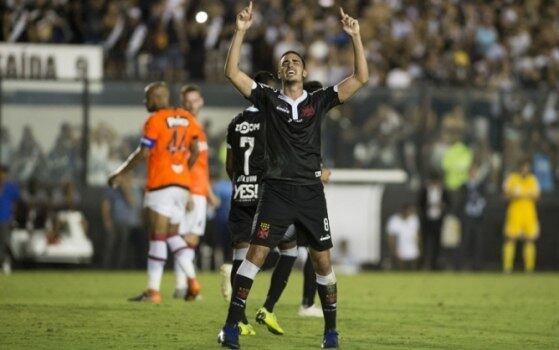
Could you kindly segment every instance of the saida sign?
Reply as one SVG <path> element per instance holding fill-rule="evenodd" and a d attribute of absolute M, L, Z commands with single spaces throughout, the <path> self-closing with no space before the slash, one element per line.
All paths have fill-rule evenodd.
<path fill-rule="evenodd" d="M 82 80 L 86 78 L 92 82 L 100 82 L 103 78 L 103 52 L 101 46 L 83 45 L 16 44 L 2 43 L 0 47 L 0 76 L 5 80 L 13 83 L 29 81 L 61 81 L 68 82 Z M 63 86 L 63 84 L 47 84 L 56 90 L 56 86 Z M 32 85 L 37 88 L 42 85 Z M 22 86 L 20 83 L 15 85 Z"/>

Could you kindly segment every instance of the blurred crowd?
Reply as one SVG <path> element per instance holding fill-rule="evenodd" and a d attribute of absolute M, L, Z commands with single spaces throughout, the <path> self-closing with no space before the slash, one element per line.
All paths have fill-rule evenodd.
<path fill-rule="evenodd" d="M 520 86 L 532 87 L 557 85 L 559 64 L 559 2 L 539 0 L 452 1 L 432 0 L 325 0 L 313 1 L 291 0 L 256 0 L 253 28 L 249 32 L 242 52 L 244 69 L 251 71 L 271 70 L 282 52 L 292 49 L 304 52 L 308 62 L 309 80 L 318 80 L 326 84 L 336 82 L 351 69 L 351 45 L 339 27 L 338 6 L 342 4 L 347 13 L 359 18 L 371 74 L 370 85 L 405 88 L 415 83 L 427 81 L 435 84 L 486 87 L 508 90 Z M 145 78 L 156 76 L 216 81 L 223 79 L 222 68 L 229 40 L 234 27 L 235 16 L 246 2 L 225 0 L 7 0 L 3 3 L 0 37 L 1 41 L 14 42 L 94 44 L 103 46 L 105 54 L 105 71 L 108 78 Z"/>
<path fill-rule="evenodd" d="M 500 192 L 503 177 L 517 166 L 518 160 L 529 157 L 532 161 L 532 166 L 544 193 L 555 192 L 559 183 L 559 109 L 556 92 L 533 94 L 523 91 L 512 93 L 493 93 L 481 90 L 479 94 L 453 89 L 414 90 L 405 92 L 375 89 L 369 91 L 365 96 L 330 112 L 325 122 L 323 155 L 325 163 L 331 168 L 346 168 L 405 169 L 409 176 L 411 188 L 417 189 L 433 170 L 441 173 L 452 187 L 459 187 L 467 177 L 468 169 L 472 164 L 478 166 L 483 177 L 487 179 L 490 193 Z M 465 165 L 460 159 L 466 158 Z"/>
<path fill-rule="evenodd" d="M 108 176 L 139 143 L 140 135 L 120 135 L 113 126 L 101 122 L 91 129 L 89 136 L 89 146 L 86 175 L 87 183 L 83 183 L 83 141 L 80 124 L 61 123 L 58 133 L 51 148 L 45 150 L 41 141 L 41 130 L 29 125 L 24 126 L 18 144 L 14 143 L 9 127 L 1 130 L 0 164 L 10 164 L 0 167 L 5 179 L 10 179 L 16 194 L 6 199 L 6 208 L 12 208 L 4 216 L 0 215 L 0 237 L 2 242 L 10 230 L 22 230 L 46 237 L 48 244 L 59 244 L 58 214 L 63 211 L 78 211 L 91 219 L 90 226 L 84 221 L 84 229 L 95 246 L 94 266 L 109 268 L 144 268 L 148 242 L 141 218 L 145 169 L 142 165 L 129 175 L 124 177 L 118 189 L 106 187 Z M 212 132 L 211 125 L 207 124 L 212 172 L 224 205 L 213 212 L 203 246 L 202 263 L 206 269 L 220 265 L 225 256 L 224 249 L 230 249 L 230 242 L 223 238 L 229 234 L 222 229 L 226 226 L 231 188 L 229 182 L 219 181 L 220 172 L 224 173 L 219 154 L 225 135 Z M 85 198 L 87 185 L 102 190 L 97 197 Z M 0 264 L 5 260 L 0 253 Z"/>
<path fill-rule="evenodd" d="M 330 168 L 401 168 L 408 173 L 412 190 L 440 192 L 441 204 L 446 190 L 453 201 L 443 205 L 452 208 L 468 237 L 464 241 L 475 251 L 476 217 L 463 218 L 467 202 L 460 202 L 460 193 L 475 176 L 483 186 L 483 195 L 500 192 L 505 175 L 511 172 L 521 159 L 528 158 L 543 193 L 555 193 L 559 185 L 559 99 L 557 93 L 559 74 L 559 2 L 540 0 L 497 0 L 493 1 L 421 0 L 260 0 L 255 2 L 254 23 L 243 44 L 241 65 L 244 71 L 275 70 L 275 64 L 284 51 L 295 50 L 305 54 L 309 80 L 317 80 L 328 86 L 350 74 L 352 59 L 351 44 L 339 25 L 338 5 L 359 19 L 369 66 L 371 87 L 327 116 L 324 129 L 324 163 Z M 92 44 L 102 46 L 107 79 L 164 79 L 172 81 L 194 80 L 216 82 L 223 81 L 223 66 L 236 15 L 247 2 L 226 0 L 5 0 L 0 3 L 0 41 L 17 43 Z M 38 130 L 27 126 L 16 144 L 8 126 L 0 130 L 0 164 L 9 164 L 10 173 L 21 189 L 17 223 L 20 227 L 44 226 L 61 207 L 80 208 L 79 188 L 86 173 L 88 185 L 104 186 L 108 175 L 138 144 L 139 135 L 120 135 L 110 124 L 95 124 L 88 135 L 89 147 L 85 163 L 82 130 L 78 125 L 63 123 L 51 148 L 45 149 L 36 137 Z M 140 237 L 139 207 L 144 169 L 139 169 L 124 191 L 107 190 L 101 202 L 103 232 L 107 246 L 100 261 L 107 267 L 131 266 L 133 262 L 116 258 L 129 242 L 140 252 L 146 242 L 121 240 L 124 235 Z M 387 232 L 394 236 L 425 230 L 428 209 L 420 202 L 405 207 L 388 223 Z M 444 212 L 436 213 L 436 235 L 421 240 L 423 247 L 405 248 L 403 254 L 416 260 L 422 256 L 426 267 L 436 268 Z M 216 180 L 223 171 L 222 154 L 224 135 L 207 125 L 212 171 Z M 227 207 L 218 209 L 208 227 L 209 246 L 229 246 L 221 240 Z M 216 181 L 225 205 L 229 183 Z M 465 253 L 459 250 L 457 260 L 459 265 Z M 480 258 L 474 255 L 474 268 Z M 419 223 L 415 211 L 423 218 Z"/>

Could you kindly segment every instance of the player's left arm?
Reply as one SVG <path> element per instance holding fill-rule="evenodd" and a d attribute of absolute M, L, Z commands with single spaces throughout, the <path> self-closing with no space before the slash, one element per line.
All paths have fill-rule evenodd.
<path fill-rule="evenodd" d="M 321 174 L 321 181 L 325 184 L 330 182 L 330 179 L 332 172 L 331 170 L 325 167 L 322 167 Z"/>
<path fill-rule="evenodd" d="M 189 168 L 192 168 L 199 156 L 200 150 L 200 143 L 198 139 L 193 139 L 190 144 L 190 155 L 188 160 L 188 164 Z"/>
<path fill-rule="evenodd" d="M 526 196 L 529 199 L 536 201 L 540 198 L 541 193 L 539 184 L 537 179 L 534 175 L 531 183 L 531 187 L 529 191 L 527 191 Z"/>
<path fill-rule="evenodd" d="M 354 55 L 354 70 L 353 74 L 342 81 L 338 85 L 338 99 L 343 103 L 349 99 L 361 88 L 366 84 L 369 78 L 368 68 L 363 45 L 360 34 L 359 24 L 357 20 L 344 13 L 343 9 L 340 8 L 341 21 L 343 30 L 351 37 Z"/>

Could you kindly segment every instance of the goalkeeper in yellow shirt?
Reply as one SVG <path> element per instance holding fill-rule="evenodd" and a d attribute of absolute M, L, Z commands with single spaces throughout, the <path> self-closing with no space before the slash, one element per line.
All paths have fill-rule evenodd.
<path fill-rule="evenodd" d="M 523 240 L 523 254 L 525 271 L 530 272 L 534 271 L 536 260 L 536 251 L 535 242 L 539 235 L 539 225 L 536 207 L 536 202 L 540 195 L 539 183 L 536 177 L 531 171 L 531 164 L 529 160 L 523 160 L 519 165 L 519 171 L 511 173 L 506 179 L 504 185 L 504 194 L 509 202 L 506 215 L 506 219 L 504 231 L 505 236 L 505 240 L 503 248 L 503 266 L 504 272 L 511 273 L 513 268 L 517 240 Z"/>

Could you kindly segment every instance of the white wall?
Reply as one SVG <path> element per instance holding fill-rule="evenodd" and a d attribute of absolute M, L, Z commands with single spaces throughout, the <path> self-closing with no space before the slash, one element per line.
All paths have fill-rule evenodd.
<path fill-rule="evenodd" d="M 38 141 L 45 150 L 50 150 L 54 144 L 61 124 L 66 122 L 80 129 L 82 124 L 82 109 L 80 105 L 72 106 L 30 105 L 9 104 L 3 106 L 3 126 L 9 130 L 12 138 L 12 146 L 19 144 L 22 132 L 25 125 L 31 126 Z M 91 121 L 91 128 L 95 128 L 101 122 L 111 125 L 119 135 L 139 134 L 148 115 L 143 106 L 92 106 L 90 113 Z M 212 123 L 212 132 L 216 133 L 224 130 L 229 122 L 240 110 L 227 107 L 208 107 L 203 109 L 200 118 L 203 121 L 210 119 Z"/>

